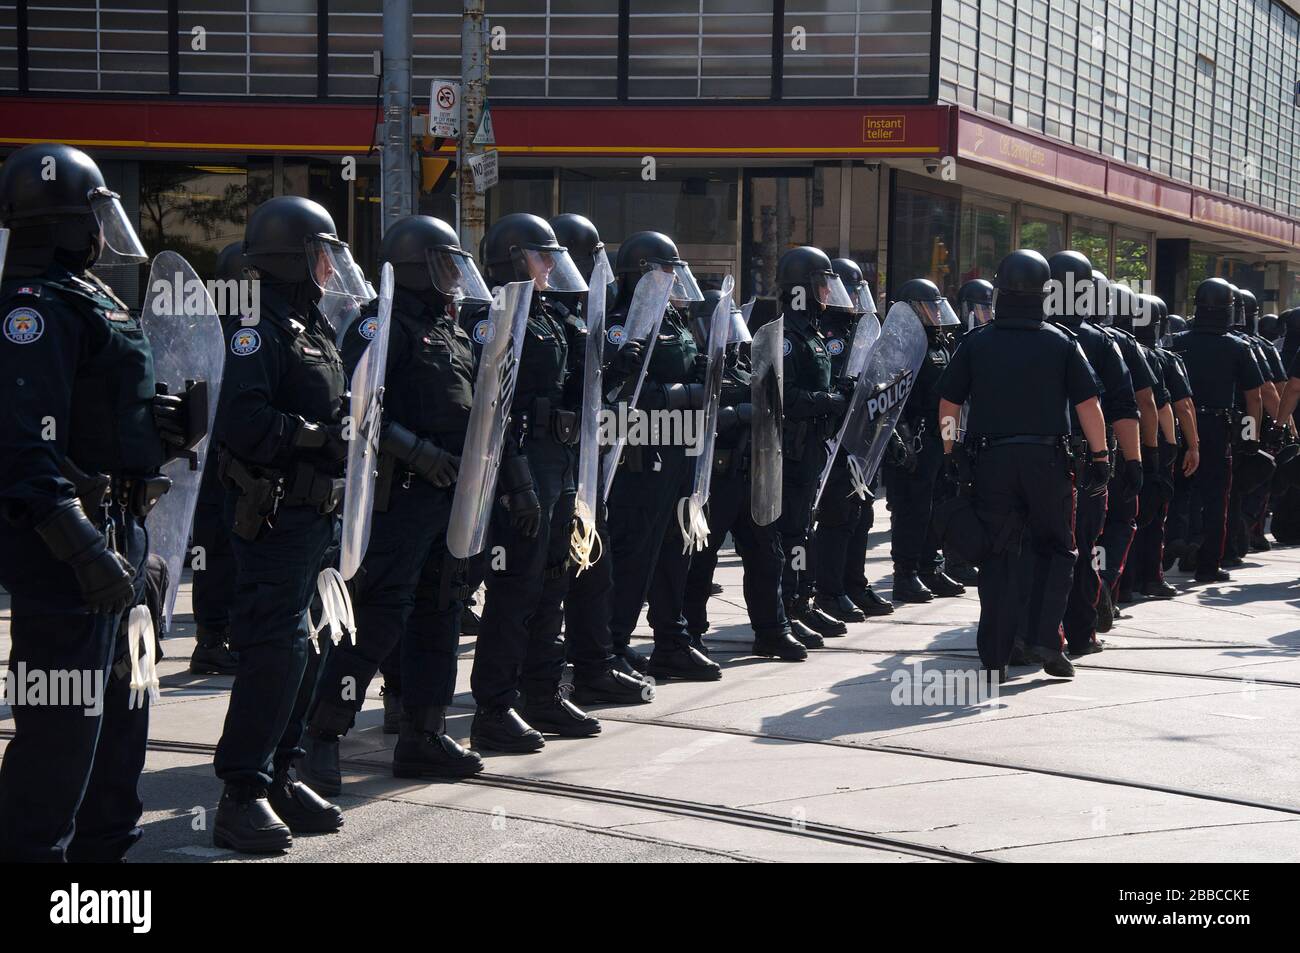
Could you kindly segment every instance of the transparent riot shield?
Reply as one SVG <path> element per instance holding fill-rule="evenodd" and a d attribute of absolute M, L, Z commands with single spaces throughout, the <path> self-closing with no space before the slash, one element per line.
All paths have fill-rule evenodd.
<path fill-rule="evenodd" d="M 709 540 L 708 523 L 705 510 L 710 490 L 720 397 L 726 359 L 726 348 L 732 329 L 732 294 L 735 280 L 728 274 L 723 281 L 720 298 L 711 319 L 707 342 L 707 366 L 705 378 L 705 395 L 700 452 L 695 460 L 692 493 L 679 501 L 677 511 L 679 526 L 683 535 L 685 551 L 704 549 Z"/>
<path fill-rule="evenodd" d="M 375 485 L 379 463 L 379 444 L 382 427 L 382 413 L 392 307 L 395 287 L 392 265 L 386 263 L 382 266 L 377 319 L 377 328 L 352 374 L 349 417 L 350 429 L 345 477 L 346 482 L 342 522 L 339 571 L 344 580 L 351 579 L 360 567 L 368 545 L 373 511 Z"/>
<path fill-rule="evenodd" d="M 784 316 L 779 316 L 754 332 L 751 350 L 752 371 L 751 386 L 752 417 L 751 422 L 751 514 L 756 524 L 762 526 L 771 525 L 781 515 L 783 470 L 782 453 L 783 410 Z"/>
<path fill-rule="evenodd" d="M 0 280 L 3 280 L 5 260 L 7 255 L 7 250 L 9 239 L 9 230 L 0 228 Z"/>
<path fill-rule="evenodd" d="M 534 281 L 512 282 L 497 290 L 492 302 L 480 358 L 471 410 L 447 534 L 448 549 L 454 558 L 467 559 L 477 555 L 484 547 L 489 526 L 502 451 L 511 409 L 534 285 Z"/>
<path fill-rule="evenodd" d="M 141 319 L 152 353 L 156 382 L 165 383 L 170 394 L 189 393 L 194 412 L 206 426 L 203 436 L 182 455 L 168 461 L 161 472 L 173 482 L 170 491 L 161 497 L 146 519 L 150 551 L 164 560 L 169 570 L 169 586 L 163 602 L 163 630 L 169 631 L 211 435 L 224 364 L 225 339 L 216 308 L 204 284 L 186 260 L 177 253 L 168 251 L 160 253 L 152 262 Z"/>
<path fill-rule="evenodd" d="M 855 328 L 850 353 L 842 371 L 841 380 L 856 382 L 849 409 L 835 435 L 827 444 L 828 452 L 826 462 L 820 475 L 818 486 L 814 499 L 814 513 L 824 491 L 845 435 L 851 423 L 854 408 L 861 408 L 865 403 L 865 398 L 858 398 L 858 392 L 868 389 L 862 374 L 880 339 L 881 325 L 875 313 L 866 313 L 860 318 Z M 866 500 L 867 486 L 858 484 L 855 478 L 854 490 L 862 499 Z"/>
<path fill-rule="evenodd" d="M 607 330 L 611 341 L 617 341 L 620 348 L 628 341 L 636 340 L 644 343 L 644 351 L 634 387 L 626 404 L 629 418 L 635 410 L 674 282 L 674 273 L 653 269 L 642 276 L 634 292 L 624 324 L 616 337 L 614 326 Z M 608 498 L 626 441 L 626 433 L 620 432 L 604 459 L 602 477 L 602 499 Z"/>
<path fill-rule="evenodd" d="M 849 424 L 844 433 L 842 443 L 849 457 L 848 463 L 855 487 L 869 485 L 875 474 L 913 386 L 927 349 L 926 332 L 909 303 L 901 302 L 893 306 L 887 316 L 878 341 L 855 390 L 848 414 Z"/>
<path fill-rule="evenodd" d="M 600 411 L 603 405 L 602 376 L 605 336 L 606 290 L 613 277 L 607 257 L 603 254 L 596 257 L 590 281 L 584 316 L 587 332 L 584 360 L 584 382 L 581 418 L 576 498 L 570 553 L 579 574 L 600 559 L 600 551 L 593 552 L 598 542 L 597 519 L 600 466 L 599 427 Z"/>

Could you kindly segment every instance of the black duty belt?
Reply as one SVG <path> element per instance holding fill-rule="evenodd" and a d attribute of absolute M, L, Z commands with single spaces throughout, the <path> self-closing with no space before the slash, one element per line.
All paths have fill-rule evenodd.
<path fill-rule="evenodd" d="M 149 476 L 132 476 L 108 473 L 87 473 L 66 457 L 59 461 L 60 472 L 72 485 L 84 511 L 91 520 L 102 528 L 100 514 L 114 505 L 142 520 L 171 488 L 172 480 L 160 474 Z"/>
<path fill-rule="evenodd" d="M 580 434 L 580 419 L 577 412 L 554 406 L 550 398 L 537 398 L 529 406 L 512 414 L 512 425 L 517 439 L 521 446 L 528 437 L 544 433 L 563 445 L 572 446 L 578 442 Z"/>
<path fill-rule="evenodd" d="M 1065 447 L 1067 440 L 1066 436 L 1030 435 L 1008 435 L 1010 436 L 987 437 L 977 437 L 977 446 L 981 449 L 990 449 L 1002 446 L 1013 445 L 1054 446 Z"/>

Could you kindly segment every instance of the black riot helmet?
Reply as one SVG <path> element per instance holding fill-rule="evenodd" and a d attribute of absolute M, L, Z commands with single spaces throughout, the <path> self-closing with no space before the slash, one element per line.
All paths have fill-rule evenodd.
<path fill-rule="evenodd" d="M 1282 327 L 1278 315 L 1273 313 L 1262 315 L 1259 319 L 1258 332 L 1260 336 L 1269 341 L 1276 342 L 1281 335 Z"/>
<path fill-rule="evenodd" d="M 812 246 L 800 246 L 786 251 L 777 262 L 776 281 L 780 288 L 783 311 L 788 314 L 799 314 L 814 322 L 828 307 L 848 311 L 854 308 L 853 302 L 825 252 Z"/>
<path fill-rule="evenodd" d="M 1132 296 L 1136 299 L 1136 312 L 1132 317 L 1131 332 L 1138 341 L 1149 347 L 1154 347 L 1162 334 L 1163 321 L 1161 311 L 1163 304 L 1155 295 L 1140 293 Z"/>
<path fill-rule="evenodd" d="M 852 313 L 858 317 L 867 313 L 878 314 L 873 292 L 860 267 L 855 261 L 845 258 L 836 258 L 831 261 L 832 269 L 839 278 L 853 303 Z"/>
<path fill-rule="evenodd" d="M 1230 321 L 1230 327 L 1239 328 L 1244 326 L 1244 300 L 1241 294 L 1241 289 L 1236 285 L 1229 282 L 1233 295 L 1233 304 Z"/>
<path fill-rule="evenodd" d="M 1197 288 L 1195 296 L 1195 319 L 1198 325 L 1222 329 L 1228 328 L 1232 322 L 1236 296 L 1232 285 L 1222 278 L 1214 277 L 1203 280 Z"/>
<path fill-rule="evenodd" d="M 481 255 L 489 283 L 496 286 L 512 282 L 532 280 L 538 291 L 567 292 L 584 292 L 587 286 L 566 248 L 560 244 L 548 221 L 530 213 L 512 213 L 499 218 L 485 233 L 481 248 Z"/>
<path fill-rule="evenodd" d="M 563 213 L 552 218 L 549 223 L 559 243 L 565 246 L 578 268 L 584 280 L 590 283 L 596 262 L 603 259 L 608 266 L 605 246 L 594 223 L 585 217 L 574 213 Z M 611 281 L 614 275 L 611 267 L 609 274 Z"/>
<path fill-rule="evenodd" d="M 722 297 L 722 292 L 717 290 L 703 291 L 703 300 L 691 302 L 689 306 L 690 328 L 701 353 L 706 353 L 713 321 L 717 316 L 717 309 Z M 721 317 L 728 323 L 726 345 L 749 343 L 752 339 L 742 312 L 735 304 L 733 299 L 729 312 Z"/>
<path fill-rule="evenodd" d="M 56 142 L 26 145 L 8 158 L 0 169 L 0 226 L 11 228 L 15 261 L 46 265 L 51 258 L 77 272 L 86 269 L 102 258 L 108 263 L 141 262 L 148 258 L 120 202 L 120 197 L 109 189 L 97 164 L 82 150 Z"/>
<path fill-rule="evenodd" d="M 264 202 L 249 217 L 245 232 L 244 251 L 247 266 L 256 271 L 261 278 L 306 288 L 317 301 L 323 295 L 360 301 L 369 298 L 364 277 L 353 260 L 347 243 L 338 238 L 334 221 L 327 209 L 312 200 L 297 196 L 279 196 Z"/>
<path fill-rule="evenodd" d="M 463 299 L 490 301 L 491 295 L 472 258 L 461 247 L 455 230 L 445 221 L 425 215 L 412 215 L 404 217 L 391 225 L 384 234 L 379 251 L 380 260 L 393 265 L 395 285 L 410 291 L 423 293 L 433 291 L 445 302 Z"/>
<path fill-rule="evenodd" d="M 672 239 L 662 233 L 651 231 L 642 231 L 629 236 L 619 245 L 614 268 L 618 281 L 618 300 L 625 304 L 631 301 L 633 293 L 642 276 L 648 271 L 659 270 L 674 275 L 669 298 L 681 303 L 703 300 L 703 294 L 686 261 L 680 257 L 677 247 Z"/>
<path fill-rule="evenodd" d="M 1168 317 L 1168 333 L 1171 335 L 1186 331 L 1188 327 L 1188 321 L 1182 316 L 1171 313 Z"/>
<path fill-rule="evenodd" d="M 976 327 L 983 326 L 993 319 L 994 284 L 985 279 L 977 278 L 969 280 L 962 285 L 958 293 L 958 307 L 959 317 L 966 330 L 972 330 Z"/>
<path fill-rule="evenodd" d="M 1248 334 L 1254 335 L 1258 333 L 1259 317 L 1259 307 L 1257 299 L 1253 292 L 1243 287 L 1238 289 L 1238 293 L 1241 300 L 1243 315 L 1240 322 Z"/>
<path fill-rule="evenodd" d="M 214 278 L 219 281 L 242 280 L 244 272 L 245 264 L 242 241 L 237 241 L 229 244 L 223 248 L 217 257 L 214 270 Z"/>
<path fill-rule="evenodd" d="M 948 328 L 959 326 L 960 321 L 937 286 L 928 279 L 914 278 L 903 283 L 897 291 L 894 304 L 890 309 L 890 314 L 902 309 L 910 310 L 922 323 L 928 329 Z"/>
<path fill-rule="evenodd" d="M 1290 341 L 1300 337 L 1300 306 L 1283 311 L 1279 316 L 1282 336 Z"/>
<path fill-rule="evenodd" d="M 1054 321 L 1076 327 L 1084 320 L 1092 317 L 1098 313 L 1096 297 L 1097 286 L 1093 279 L 1093 268 L 1089 259 L 1079 251 L 1067 250 L 1055 254 L 1048 260 L 1052 284 L 1047 301 L 1047 310 Z"/>
<path fill-rule="evenodd" d="M 1026 249 L 1012 251 L 999 263 L 995 276 L 995 319 L 1017 319 L 1042 321 L 1045 315 L 1044 306 L 1048 291 L 1048 284 L 1051 279 L 1051 269 L 1046 259 L 1038 252 Z"/>
<path fill-rule="evenodd" d="M 1113 319 L 1115 300 L 1115 294 L 1113 286 L 1105 274 L 1099 270 L 1094 268 L 1092 275 L 1094 286 L 1094 312 L 1090 322 L 1098 326 L 1105 326 L 1110 325 Z"/>

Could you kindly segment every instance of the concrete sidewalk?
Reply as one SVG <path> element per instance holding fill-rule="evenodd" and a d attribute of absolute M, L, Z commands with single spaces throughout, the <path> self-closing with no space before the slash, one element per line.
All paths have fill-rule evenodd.
<path fill-rule="evenodd" d="M 1187 588 L 1185 575 L 1169 577 L 1182 591 L 1175 600 L 1134 604 L 1107 637 L 1107 651 L 1085 659 L 1072 683 L 1022 669 L 987 703 L 897 704 L 907 684 L 972 669 L 978 603 L 973 592 L 860 624 L 800 665 L 751 658 L 738 559 L 728 553 L 720 563 L 708 645 L 727 670 L 720 684 L 665 683 L 653 705 L 601 710 L 605 731 L 595 740 L 549 740 L 545 751 L 529 756 L 488 756 L 484 778 L 467 784 L 423 784 L 396 780 L 387 772 L 393 738 L 382 735 L 377 682 L 345 747 L 347 825 L 339 835 L 299 839 L 284 860 L 817 860 L 840 861 L 1028 860 L 1149 861 L 1297 860 L 1300 854 L 1300 634 L 1294 621 L 1300 592 L 1300 548 L 1253 556 L 1228 585 Z M 229 679 L 192 677 L 185 668 L 192 645 L 187 582 L 177 606 L 180 637 L 166 641 L 163 701 L 152 710 L 152 749 L 143 785 L 146 835 L 131 860 L 248 862 L 212 846 L 206 823 L 221 791 L 209 764 L 224 716 Z M 465 639 L 452 733 L 467 741 L 472 702 L 467 689 L 474 642 Z M 880 504 L 868 570 L 888 595 L 888 514 Z"/>

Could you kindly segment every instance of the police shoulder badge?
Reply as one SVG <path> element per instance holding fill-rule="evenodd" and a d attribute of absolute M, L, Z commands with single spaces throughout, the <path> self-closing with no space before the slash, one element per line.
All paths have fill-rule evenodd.
<path fill-rule="evenodd" d="M 609 343 L 621 346 L 625 336 L 625 330 L 623 325 L 616 324 L 609 326 L 606 332 L 606 336 Z"/>
<path fill-rule="evenodd" d="M 784 339 L 783 350 L 783 355 L 788 356 L 793 352 L 793 342 L 788 337 Z"/>
<path fill-rule="evenodd" d="M 44 328 L 44 320 L 38 312 L 31 308 L 22 307 L 11 311 L 5 319 L 3 325 L 4 338 L 15 344 L 27 344 L 34 343 L 42 336 Z"/>
<path fill-rule="evenodd" d="M 478 345 L 483 345 L 491 341 L 494 336 L 494 328 L 489 318 L 482 318 L 474 326 L 472 334 L 473 339 Z"/>
<path fill-rule="evenodd" d="M 372 340 L 375 336 L 378 330 L 379 324 L 378 318 L 373 316 L 364 319 L 359 323 L 358 330 L 359 335 L 367 340 Z"/>
<path fill-rule="evenodd" d="M 237 356 L 248 356 L 254 353 L 260 348 L 261 342 L 259 333 L 252 327 L 241 327 L 236 330 L 232 337 L 230 348 L 232 353 Z"/>
<path fill-rule="evenodd" d="M 826 342 L 826 348 L 831 355 L 837 356 L 843 352 L 844 348 L 844 341 L 840 338 L 832 338 Z"/>

